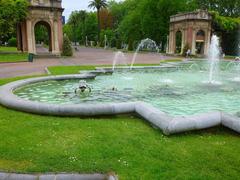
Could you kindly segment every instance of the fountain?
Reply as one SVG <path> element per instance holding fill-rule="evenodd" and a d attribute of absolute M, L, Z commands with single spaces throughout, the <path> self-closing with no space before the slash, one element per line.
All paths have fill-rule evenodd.
<path fill-rule="evenodd" d="M 215 35 L 213 35 L 211 41 L 208 56 L 208 61 L 210 66 L 209 77 L 208 83 L 211 84 L 218 85 L 222 83 L 215 80 L 217 79 L 215 79 L 217 75 L 219 67 L 220 57 L 219 39 L 219 38 Z"/>
<path fill-rule="evenodd" d="M 114 71 L 116 67 L 117 64 L 125 64 L 123 65 L 127 66 L 127 62 L 125 61 L 127 61 L 126 57 L 123 52 L 119 51 L 117 53 L 116 51 L 113 61 L 112 71 Z"/>
<path fill-rule="evenodd" d="M 155 49 L 158 53 L 159 51 L 159 49 L 155 41 L 152 40 L 148 38 L 143 40 L 139 43 L 139 44 L 134 54 L 130 68 L 132 71 L 132 69 L 134 65 L 138 54 L 141 49 L 146 47 L 147 49 L 151 49 L 151 50 Z"/>
<path fill-rule="evenodd" d="M 239 124 L 240 118 L 234 116 L 239 110 L 240 85 L 230 82 L 228 77 L 232 77 L 232 71 L 224 69 L 221 73 L 221 86 L 211 85 L 217 81 L 213 78 L 215 68 L 211 68 L 211 75 L 208 82 L 202 86 L 201 82 L 205 79 L 208 70 L 204 69 L 203 73 L 198 69 L 189 70 L 192 62 L 188 64 L 184 64 L 186 70 L 178 71 L 174 68 L 162 67 L 158 69 L 148 69 L 144 68 L 133 71 L 116 71 L 112 75 L 101 73 L 97 70 L 93 70 L 80 74 L 57 76 L 48 76 L 21 80 L 4 85 L 0 87 L 0 104 L 12 109 L 44 115 L 69 116 L 90 116 L 113 115 L 135 113 L 148 121 L 155 126 L 159 128 L 166 134 L 171 134 L 194 130 L 198 130 L 215 126 L 223 125 L 240 133 L 240 128 Z M 213 36 L 211 47 L 212 52 L 210 52 L 209 59 L 215 61 L 209 65 L 216 65 L 215 58 L 218 53 L 217 49 L 218 39 Z M 124 54 L 121 52 L 117 52 L 114 59 L 113 70 L 116 64 L 124 59 Z M 205 61 L 198 61 L 199 67 L 205 66 Z M 220 65 L 223 66 L 228 64 L 223 60 Z"/>
<path fill-rule="evenodd" d="M 234 77 L 232 71 L 227 69 L 232 65 L 228 64 L 224 61 L 220 62 L 219 39 L 214 35 L 211 40 L 208 59 L 209 63 L 209 68 L 203 68 L 206 62 L 202 61 L 175 64 L 174 68 L 164 67 L 164 66 L 152 68 L 140 67 L 133 71 L 117 71 L 110 75 L 105 73 L 104 68 L 82 72 L 79 74 L 56 76 L 49 76 L 33 78 L 21 80 L 4 85 L 0 87 L 0 104 L 9 108 L 21 111 L 34 113 L 42 115 L 71 116 L 98 116 L 107 115 L 130 114 L 135 113 L 163 131 L 166 135 L 177 133 L 208 128 L 221 125 L 228 127 L 240 133 L 240 118 L 235 116 L 239 111 L 239 106 L 240 88 L 239 84 L 230 82 L 228 77 Z M 134 63 L 138 52 L 141 48 L 156 48 L 156 43 L 149 39 L 145 39 L 140 43 L 133 60 L 132 67 Z M 126 58 L 122 51 L 117 51 L 114 58 L 112 70 L 114 71 L 117 64 L 126 62 Z M 221 84 L 216 78 L 218 66 L 225 67 L 219 76 L 221 79 Z M 206 77 L 209 71 L 209 80 L 203 85 L 201 83 Z M 239 78 L 235 78 L 234 81 L 239 81 Z"/>

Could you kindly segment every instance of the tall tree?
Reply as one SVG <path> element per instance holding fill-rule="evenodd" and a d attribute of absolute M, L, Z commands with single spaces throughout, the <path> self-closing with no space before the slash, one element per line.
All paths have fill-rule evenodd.
<path fill-rule="evenodd" d="M 180 12 L 185 12 L 192 11 L 197 8 L 194 0 L 170 0 L 172 1 L 164 0 L 125 0 L 122 6 L 127 7 L 128 11 L 124 16 L 119 24 L 118 31 L 121 36 L 123 41 L 128 43 L 134 41 L 139 42 L 141 39 L 150 38 L 157 42 L 157 43 L 166 44 L 168 32 L 169 32 L 169 24 L 170 16 L 176 14 Z M 130 7 L 136 7 L 133 9 Z M 114 6 L 109 6 L 112 7 Z"/>
<path fill-rule="evenodd" d="M 203 9 L 214 11 L 217 11 L 220 15 L 234 17 L 239 17 L 240 15 L 240 0 L 196 0 L 197 3 L 200 8 Z"/>
<path fill-rule="evenodd" d="M 89 2 L 89 8 L 97 9 L 98 26 L 98 42 L 100 39 L 100 34 L 101 30 L 100 21 L 100 9 L 102 8 L 106 8 L 107 6 L 107 1 L 105 0 L 93 0 Z"/>
<path fill-rule="evenodd" d="M 77 27 L 80 21 L 80 15 L 78 11 L 73 11 L 75 12 L 71 12 L 73 13 L 71 14 L 69 19 L 68 22 L 72 27 L 73 32 L 73 36 L 75 44 L 76 46 L 77 40 L 77 36 L 76 38 L 77 34 L 76 36 Z"/>
<path fill-rule="evenodd" d="M 78 11 L 74 11 L 70 16 L 69 20 L 68 20 L 67 24 L 64 25 L 63 30 L 64 34 L 66 34 L 72 42 L 80 42 L 81 44 L 85 44 L 86 38 L 87 35 L 88 40 L 93 41 L 97 41 L 97 33 L 98 29 L 97 22 L 97 17 L 95 12 Z"/>
<path fill-rule="evenodd" d="M 27 16 L 27 12 L 28 2 L 25 0 L 0 0 L 0 37 L 2 37 L 7 35 L 11 36 L 10 35 L 15 32 L 16 28 L 16 24 L 21 21 Z"/>

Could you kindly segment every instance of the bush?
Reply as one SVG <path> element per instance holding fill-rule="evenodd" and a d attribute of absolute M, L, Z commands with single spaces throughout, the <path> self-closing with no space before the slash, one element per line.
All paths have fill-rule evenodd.
<path fill-rule="evenodd" d="M 72 56 L 73 54 L 72 45 L 71 47 L 71 42 L 67 36 L 65 34 L 63 40 L 62 57 L 63 56 Z"/>
<path fill-rule="evenodd" d="M 110 47 L 111 46 L 112 47 L 116 47 L 116 38 L 114 36 L 111 41 Z"/>
<path fill-rule="evenodd" d="M 128 43 L 128 49 L 129 51 L 133 51 L 134 50 L 133 43 L 134 43 L 133 40 L 130 39 Z"/>
<path fill-rule="evenodd" d="M 8 40 L 8 46 L 12 47 L 16 47 L 17 46 L 17 42 L 16 38 L 12 37 L 12 38 Z"/>
<path fill-rule="evenodd" d="M 121 49 L 122 47 L 121 48 L 122 44 L 122 43 L 120 39 L 118 39 L 116 43 L 116 47 L 117 49 Z"/>

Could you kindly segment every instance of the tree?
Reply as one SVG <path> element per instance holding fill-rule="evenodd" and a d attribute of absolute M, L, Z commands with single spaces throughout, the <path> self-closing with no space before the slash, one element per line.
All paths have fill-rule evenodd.
<path fill-rule="evenodd" d="M 118 31 L 125 43 L 135 44 L 136 40 L 138 43 L 141 39 L 150 38 L 155 41 L 159 44 L 160 43 L 166 44 L 167 38 L 168 33 L 169 35 L 169 24 L 170 16 L 182 12 L 192 11 L 196 9 L 196 5 L 195 0 L 173 0 L 169 1 L 165 0 L 127 0 L 119 4 L 126 8 L 127 12 L 122 13 L 125 14 L 119 24 Z M 115 16 L 116 8 L 113 12 L 113 16 Z M 110 2 L 110 8 L 113 7 Z M 116 14 L 120 14 L 119 12 Z"/>
<path fill-rule="evenodd" d="M 86 17 L 87 16 L 87 12 L 82 10 L 80 11 L 73 11 L 71 14 L 67 24 L 70 26 L 71 26 L 72 33 L 71 40 L 73 40 L 75 43 L 76 46 L 76 42 L 79 40 L 78 33 L 79 26 L 84 26 Z"/>
<path fill-rule="evenodd" d="M 199 8 L 217 12 L 221 15 L 224 16 L 235 17 L 239 17 L 240 15 L 240 1 L 238 0 L 196 0 L 197 4 Z"/>
<path fill-rule="evenodd" d="M 75 12 L 71 13 L 75 15 L 70 15 L 70 18 L 68 22 L 64 25 L 63 30 L 64 34 L 66 34 L 72 42 L 80 42 L 81 44 L 85 44 L 86 38 L 87 35 L 88 39 L 88 40 L 95 41 L 97 40 L 97 34 L 98 30 L 97 21 L 97 17 L 95 12 L 77 11 L 73 11 Z"/>
<path fill-rule="evenodd" d="M 100 9 L 102 8 L 106 8 L 107 6 L 107 1 L 105 0 L 92 0 L 91 2 L 90 0 L 89 7 L 90 8 L 97 9 L 97 13 L 98 25 L 98 42 L 100 39 L 100 33 L 101 29 L 100 24 Z"/>
<path fill-rule="evenodd" d="M 71 47 L 71 42 L 67 36 L 65 35 L 63 39 L 63 49 L 62 47 L 63 51 L 62 49 L 62 55 L 65 56 L 72 56 L 73 54 L 72 45 Z"/>
<path fill-rule="evenodd" d="M 25 0 L 0 0 L 0 38 L 7 36 L 11 36 L 16 31 L 16 27 L 17 23 L 18 23 L 25 19 L 27 15 L 28 10 L 27 12 L 28 2 Z"/>
<path fill-rule="evenodd" d="M 42 43 L 42 42 L 47 45 L 49 45 L 49 41 L 48 30 L 44 25 L 38 24 L 40 25 L 36 25 L 35 28 L 35 39 L 37 43 Z"/>
<path fill-rule="evenodd" d="M 113 27 L 113 18 L 111 12 L 107 11 L 109 10 L 105 8 L 103 9 L 101 9 L 100 12 L 100 26 L 101 30 L 103 29 L 105 30 L 109 28 L 110 29 L 114 28 Z"/>

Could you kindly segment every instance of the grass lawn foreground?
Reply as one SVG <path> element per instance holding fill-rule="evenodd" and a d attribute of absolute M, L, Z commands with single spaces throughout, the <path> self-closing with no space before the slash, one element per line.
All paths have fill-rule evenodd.
<path fill-rule="evenodd" d="M 8 47 L 0 46 L 0 63 L 16 62 L 20 62 L 27 61 L 28 58 L 26 53 L 22 53 L 18 51 L 17 50 L 15 47 Z"/>
<path fill-rule="evenodd" d="M 143 120 L 133 115 L 128 115 L 84 118 L 76 117 L 62 117 L 44 116 L 14 111 L 0 106 L 0 170 L 5 171 L 27 173 L 50 172 L 68 172 L 91 173 L 99 172 L 101 173 L 116 172 L 120 179 L 225 179 L 237 179 L 239 174 L 238 166 L 240 161 L 239 151 L 240 147 L 238 134 L 222 127 L 215 128 L 196 132 L 179 134 L 167 137 L 162 134 L 160 130 L 154 128 Z M 0 79 L 0 85 L 19 79 L 27 77 L 18 78 Z M 61 69 L 55 68 L 55 73 Z"/>

